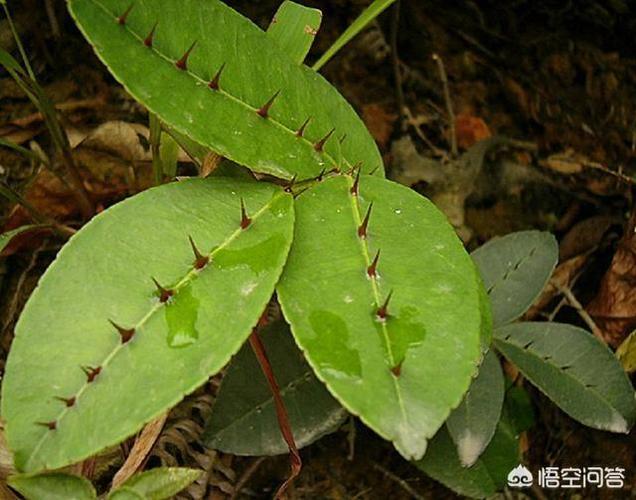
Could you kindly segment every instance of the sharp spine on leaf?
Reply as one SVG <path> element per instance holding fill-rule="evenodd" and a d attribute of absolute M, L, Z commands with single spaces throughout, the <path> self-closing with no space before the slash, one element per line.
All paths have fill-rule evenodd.
<path fill-rule="evenodd" d="M 174 292 L 173 290 L 167 289 L 164 287 L 153 277 L 154 278 L 151 278 L 156 287 L 159 294 L 159 299 L 161 303 L 165 303 L 166 302 L 173 296 Z"/>
<path fill-rule="evenodd" d="M 90 383 L 94 381 L 101 371 L 101 367 L 93 367 L 87 366 L 85 367 L 81 367 L 87 377 L 87 383 Z"/>
<path fill-rule="evenodd" d="M 395 377 L 399 377 L 401 375 L 402 363 L 399 363 L 390 369 L 392 373 Z"/>
<path fill-rule="evenodd" d="M 296 136 L 301 138 L 304 137 L 304 134 L 308 125 L 312 118 L 310 117 L 309 116 L 296 132 Z"/>
<path fill-rule="evenodd" d="M 116 329 L 119 334 L 121 338 L 122 344 L 124 344 L 131 340 L 135 333 L 135 328 L 127 329 L 117 324 L 113 321 L 109 319 L 110 324 Z"/>
<path fill-rule="evenodd" d="M 143 42 L 146 47 L 152 47 L 155 31 L 158 24 L 158 20 L 153 26 L 151 30 Z"/>
<path fill-rule="evenodd" d="M 56 430 L 57 426 L 57 422 L 54 420 L 55 421 L 45 422 L 36 422 L 36 425 L 47 427 L 50 430 Z"/>
<path fill-rule="evenodd" d="M 319 152 L 322 152 L 326 143 L 331 136 L 332 136 L 335 131 L 335 127 L 324 137 L 321 140 L 314 144 L 314 149 Z"/>
<path fill-rule="evenodd" d="M 342 144 L 345 140 L 347 138 L 347 134 L 346 133 L 342 135 L 339 139 L 339 143 Z"/>
<path fill-rule="evenodd" d="M 193 252 L 195 255 L 194 267 L 198 270 L 201 269 L 207 265 L 209 261 L 209 257 L 206 256 L 201 253 L 196 246 L 191 236 L 188 236 Z"/>
<path fill-rule="evenodd" d="M 260 108 L 256 111 L 258 115 L 264 118 L 268 118 L 269 116 L 269 111 L 274 102 L 279 95 L 280 95 L 281 91 L 279 90 Z"/>
<path fill-rule="evenodd" d="M 71 407 L 75 405 L 76 399 L 75 397 L 67 398 L 59 397 L 55 397 L 55 399 L 61 401 L 65 403 L 66 407 Z"/>
<path fill-rule="evenodd" d="M 197 42 L 195 40 L 192 44 L 178 61 L 175 62 L 175 66 L 180 69 L 183 70 L 187 70 L 187 62 L 190 54 Z"/>
<path fill-rule="evenodd" d="M 220 88 L 220 78 L 223 71 L 226 65 L 227 64 L 223 63 L 218 70 L 214 76 L 210 81 L 208 85 L 209 88 L 213 90 L 219 90 Z"/>
<path fill-rule="evenodd" d="M 354 182 L 352 187 L 350 191 L 352 195 L 357 196 L 359 193 L 359 184 L 362 165 L 363 164 L 359 163 L 353 167 L 352 170 L 353 171 L 357 170 Z"/>
<path fill-rule="evenodd" d="M 388 311 L 388 306 L 393 294 L 393 290 L 391 290 L 388 295 L 384 302 L 378 309 L 376 313 L 377 317 L 381 320 L 384 320 L 389 316 Z"/>
<path fill-rule="evenodd" d="M 375 165 L 377 166 L 373 168 L 369 173 L 370 176 L 371 174 L 371 176 L 375 174 L 375 172 L 379 169 L 379 165 Z"/>
<path fill-rule="evenodd" d="M 364 219 L 358 229 L 358 236 L 364 240 L 367 236 L 367 230 L 369 222 L 371 212 L 373 205 L 373 203 L 371 203 L 368 208 L 365 216 Z"/>
<path fill-rule="evenodd" d="M 321 182 L 323 179 L 326 173 L 326 169 L 324 166 L 316 178 L 316 181 Z"/>
<path fill-rule="evenodd" d="M 240 199 L 241 209 L 241 219 L 240 226 L 242 230 L 246 229 L 252 223 L 251 218 L 248 217 L 245 207 L 244 203 L 243 198 Z"/>
<path fill-rule="evenodd" d="M 367 269 L 367 273 L 370 278 L 374 278 L 377 277 L 377 266 L 380 254 L 380 250 L 379 248 L 371 264 Z"/>
<path fill-rule="evenodd" d="M 124 13 L 117 17 L 117 23 L 121 25 L 125 25 L 128 16 L 134 5 L 134 3 L 131 3 L 128 8 L 124 11 Z"/>

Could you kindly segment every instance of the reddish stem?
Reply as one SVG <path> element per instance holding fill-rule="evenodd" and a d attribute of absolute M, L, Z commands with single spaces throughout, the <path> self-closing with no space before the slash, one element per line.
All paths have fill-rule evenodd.
<path fill-rule="evenodd" d="M 274 400 L 277 417 L 280 430 L 283 437 L 288 446 L 290 453 L 290 464 L 291 468 L 290 475 L 278 489 L 275 496 L 276 499 L 282 498 L 283 494 L 291 483 L 300 472 L 302 466 L 302 462 L 294 439 L 287 411 L 280 393 L 279 387 L 277 383 L 263 344 L 259 336 L 256 328 L 254 328 L 249 338 L 250 344 L 270 387 Z"/>

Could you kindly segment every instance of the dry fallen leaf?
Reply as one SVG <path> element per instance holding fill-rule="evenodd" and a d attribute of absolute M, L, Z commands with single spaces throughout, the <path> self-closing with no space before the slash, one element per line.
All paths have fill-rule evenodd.
<path fill-rule="evenodd" d="M 384 107 L 378 104 L 368 104 L 362 108 L 362 118 L 371 134 L 380 146 L 385 149 L 392 134 L 397 115 L 386 111 Z"/>
<path fill-rule="evenodd" d="M 636 326 L 636 210 L 634 210 L 627 224 L 625 233 L 618 246 L 609 269 L 603 278 L 598 294 L 587 307 L 588 312 L 600 328 L 607 343 L 614 347 L 618 346 Z"/>
<path fill-rule="evenodd" d="M 457 115 L 455 122 L 455 128 L 458 146 L 463 149 L 467 149 L 476 143 L 492 136 L 492 134 L 487 124 L 480 118 L 469 114 L 468 114 L 462 113 Z"/>

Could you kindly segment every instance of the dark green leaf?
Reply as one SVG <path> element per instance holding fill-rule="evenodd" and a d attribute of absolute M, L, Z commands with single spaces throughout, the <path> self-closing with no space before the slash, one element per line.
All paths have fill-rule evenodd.
<path fill-rule="evenodd" d="M 541 292 L 549 279 L 558 260 L 558 246 L 556 240 L 550 233 L 535 231 L 521 231 L 499 238 L 495 238 L 473 252 L 472 256 L 478 267 L 491 300 L 493 319 L 495 328 L 511 322 L 520 317 L 532 304 Z"/>
<path fill-rule="evenodd" d="M 244 345 L 233 361 L 224 378 L 205 435 L 206 444 L 211 448 L 237 455 L 273 455 L 287 453 L 288 448 L 281 435 L 271 392 L 254 354 L 249 345 Z M 294 342 L 288 327 L 284 322 L 278 322 L 266 328 L 261 335 L 287 409 L 295 441 L 299 448 L 310 444 L 324 435 L 336 430 L 346 417 L 346 412 L 327 391 L 322 383 L 316 379 Z"/>
<path fill-rule="evenodd" d="M 504 380 L 499 361 L 496 354 L 491 350 L 484 358 L 477 377 L 472 383 L 461 405 L 453 411 L 447 421 L 447 426 L 450 434 L 457 447 L 459 457 L 463 466 L 472 466 L 484 450 L 494 435 L 501 412 L 504 396 Z"/>
<path fill-rule="evenodd" d="M 494 346 L 518 367 L 525 377 L 542 391 L 570 416 L 590 427 L 615 432 L 628 432 L 636 418 L 636 405 L 632 386 L 617 360 L 606 346 L 585 330 L 567 324 L 527 322 L 509 325 L 495 331 Z"/>

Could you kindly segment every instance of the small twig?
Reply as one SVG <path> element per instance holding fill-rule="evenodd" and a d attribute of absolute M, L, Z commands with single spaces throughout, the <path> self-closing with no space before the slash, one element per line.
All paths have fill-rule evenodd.
<path fill-rule="evenodd" d="M 234 490 L 229 500 L 235 500 L 238 496 L 242 489 L 247 483 L 253 475 L 267 458 L 266 456 L 262 456 L 253 461 L 247 469 L 243 473 L 239 479 L 236 483 Z"/>
<path fill-rule="evenodd" d="M 300 472 L 302 466 L 302 462 L 294 439 L 287 411 L 284 403 L 270 363 L 263 345 L 256 328 L 254 328 L 249 338 L 250 344 L 255 354 L 263 372 L 269 384 L 274 400 L 278 423 L 283 437 L 288 446 L 290 453 L 290 464 L 291 468 L 290 475 L 278 489 L 275 495 L 276 499 L 282 498 L 282 496 L 293 480 Z"/>
<path fill-rule="evenodd" d="M 377 470 L 381 472 L 389 479 L 393 481 L 401 487 L 405 491 L 417 500 L 425 500 L 423 496 L 419 495 L 407 482 L 379 464 L 375 462 L 372 462 L 372 466 Z"/>
<path fill-rule="evenodd" d="M 458 153 L 458 149 L 455 125 L 455 116 L 452 104 L 446 71 L 442 60 L 438 54 L 433 54 L 432 58 L 437 64 L 443 87 L 443 91 L 449 122 L 451 146 L 451 153 L 453 157 L 457 157 Z"/>
<path fill-rule="evenodd" d="M 596 337 L 605 343 L 605 340 L 601 331 L 590 316 L 577 299 L 569 287 L 561 285 L 553 280 L 552 283 L 566 298 L 572 307 L 576 310 L 579 315 L 588 326 Z"/>
<path fill-rule="evenodd" d="M 59 23 L 56 16 L 55 11 L 52 0 L 45 0 L 45 5 L 47 16 L 48 17 L 52 32 L 55 38 L 60 38 L 60 28 Z"/>
<path fill-rule="evenodd" d="M 125 462 L 115 475 L 112 481 L 112 488 L 113 490 L 120 486 L 141 468 L 160 434 L 167 419 L 168 413 L 166 412 L 159 417 L 148 423 L 137 437 L 133 446 Z"/>
<path fill-rule="evenodd" d="M 405 99 L 403 89 L 402 76 L 400 67 L 400 63 L 397 45 L 397 36 L 399 28 L 400 12 L 400 7 L 401 1 L 397 0 L 393 8 L 393 13 L 390 30 L 390 36 L 391 58 L 393 69 L 395 84 L 395 88 L 396 98 L 400 122 L 403 129 L 405 125 Z"/>

